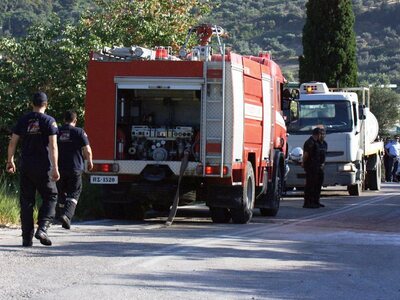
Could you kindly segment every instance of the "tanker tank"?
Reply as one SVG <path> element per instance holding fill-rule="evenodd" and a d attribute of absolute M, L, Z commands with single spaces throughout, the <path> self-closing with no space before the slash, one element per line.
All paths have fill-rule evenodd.
<path fill-rule="evenodd" d="M 370 144 L 374 142 L 377 139 L 379 130 L 379 126 L 378 121 L 374 114 L 368 109 L 370 108 L 366 108 L 366 117 L 363 123 L 363 126 L 365 126 L 365 142 Z"/>

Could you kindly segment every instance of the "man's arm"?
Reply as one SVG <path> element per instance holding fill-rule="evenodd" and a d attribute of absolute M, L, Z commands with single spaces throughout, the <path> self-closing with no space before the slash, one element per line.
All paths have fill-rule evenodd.
<path fill-rule="evenodd" d="M 306 160 L 307 162 L 309 158 L 309 154 L 306 150 L 304 153 L 303 151 L 303 159 L 301 163 L 301 166 L 304 168 Z"/>
<path fill-rule="evenodd" d="M 56 181 L 59 180 L 60 176 L 58 169 L 58 152 L 57 139 L 57 135 L 50 135 L 49 138 L 49 155 L 52 168 L 51 169 L 51 176 L 52 180 Z"/>
<path fill-rule="evenodd" d="M 16 172 L 16 168 L 14 160 L 14 157 L 17 145 L 20 137 L 16 134 L 13 133 L 8 146 L 8 153 L 7 164 L 6 168 L 7 172 L 11 173 L 15 173 Z"/>
<path fill-rule="evenodd" d="M 90 145 L 87 145 L 82 148 L 83 152 L 83 157 L 84 155 L 85 160 L 87 160 L 87 167 L 88 171 L 91 171 L 93 169 L 92 152 Z"/>

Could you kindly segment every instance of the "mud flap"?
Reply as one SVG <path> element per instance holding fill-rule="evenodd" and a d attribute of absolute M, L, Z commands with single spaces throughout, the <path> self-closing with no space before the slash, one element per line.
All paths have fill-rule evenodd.
<path fill-rule="evenodd" d="M 180 188 L 180 184 L 184 173 L 188 165 L 189 156 L 189 152 L 185 150 L 184 155 L 184 156 L 181 162 L 180 171 L 177 188 L 176 194 L 167 220 L 165 224 L 167 226 L 173 225 L 172 224 L 176 214 L 179 201 Z"/>

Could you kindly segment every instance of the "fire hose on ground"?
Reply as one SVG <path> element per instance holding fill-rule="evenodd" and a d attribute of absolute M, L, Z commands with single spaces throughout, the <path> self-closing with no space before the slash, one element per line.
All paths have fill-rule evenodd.
<path fill-rule="evenodd" d="M 165 224 L 166 226 L 170 226 L 173 222 L 176 215 L 177 210 L 179 202 L 180 186 L 181 181 L 185 171 L 188 165 L 189 155 L 189 151 L 185 149 L 184 154 L 184 155 L 181 161 L 180 172 L 178 180 L 178 182 L 176 194 L 167 220 Z"/>

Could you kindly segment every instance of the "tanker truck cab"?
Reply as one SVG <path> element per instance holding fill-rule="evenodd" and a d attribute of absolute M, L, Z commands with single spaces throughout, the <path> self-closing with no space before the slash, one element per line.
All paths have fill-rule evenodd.
<path fill-rule="evenodd" d="M 378 124 L 376 118 L 369 110 L 369 90 L 365 88 L 351 88 L 339 90 L 329 89 L 325 83 L 314 82 L 301 84 L 298 99 L 291 99 L 298 105 L 290 105 L 296 109 L 288 125 L 288 131 L 289 135 L 288 142 L 289 158 L 288 162 L 290 169 L 286 184 L 287 188 L 303 188 L 305 183 L 305 173 L 300 164 L 302 158 L 299 154 L 299 148 L 303 148 L 304 143 L 312 133 L 313 127 L 322 126 L 326 129 L 326 139 L 328 146 L 325 168 L 325 176 L 323 186 L 347 186 L 350 195 L 359 195 L 362 189 L 369 188 L 374 191 L 380 189 L 381 174 L 380 169 L 380 156 L 383 150 L 383 144 L 375 141 L 378 134 Z M 360 102 L 357 93 L 361 95 Z"/>

